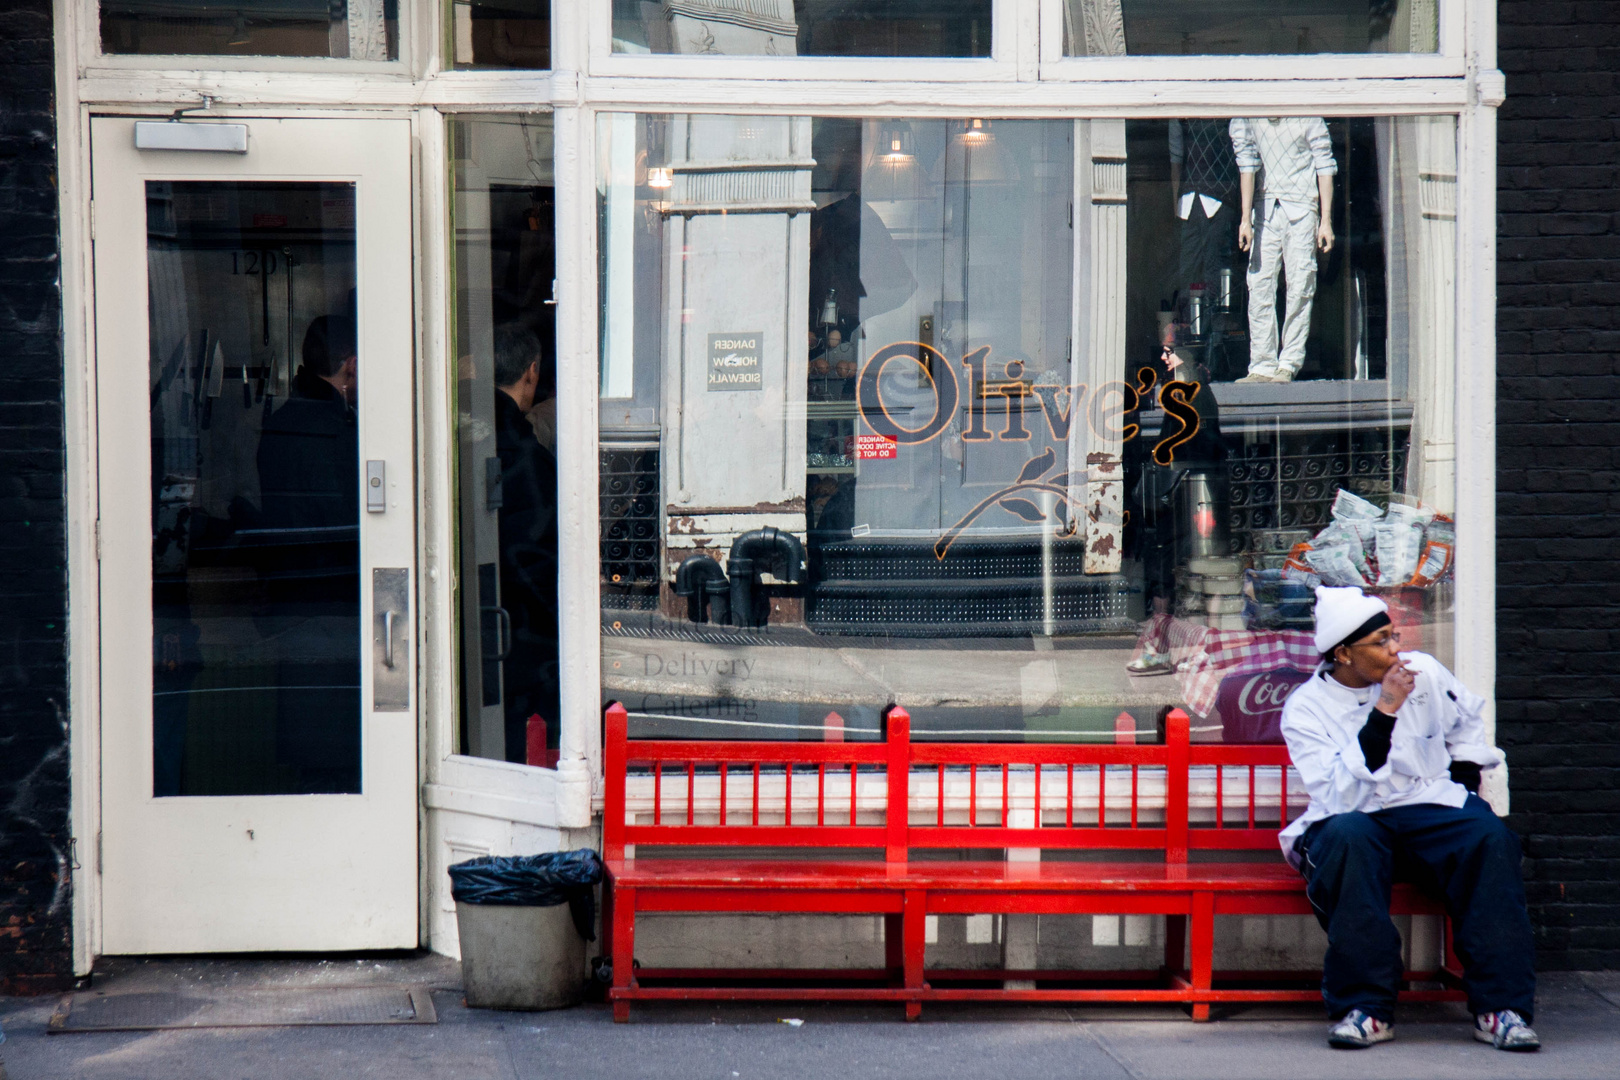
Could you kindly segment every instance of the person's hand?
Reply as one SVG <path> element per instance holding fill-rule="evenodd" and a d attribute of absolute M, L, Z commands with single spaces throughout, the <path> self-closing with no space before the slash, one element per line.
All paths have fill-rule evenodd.
<path fill-rule="evenodd" d="M 1411 693 L 1415 684 L 1415 672 L 1405 666 L 1404 661 L 1398 660 L 1386 673 L 1381 684 L 1381 692 L 1376 705 L 1379 712 L 1393 716 Z"/>
<path fill-rule="evenodd" d="M 1238 226 L 1238 246 L 1240 250 L 1247 252 L 1252 247 L 1253 235 L 1252 224 L 1245 218 Z"/>
<path fill-rule="evenodd" d="M 1332 249 L 1335 237 L 1329 221 L 1322 219 L 1319 223 L 1316 233 L 1316 244 L 1319 251 L 1324 254 L 1329 253 Z"/>

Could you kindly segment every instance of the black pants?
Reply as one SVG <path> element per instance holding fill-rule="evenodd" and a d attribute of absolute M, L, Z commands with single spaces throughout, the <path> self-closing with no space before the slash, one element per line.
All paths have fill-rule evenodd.
<path fill-rule="evenodd" d="M 1400 937 L 1389 916 L 1391 885 L 1396 878 L 1434 887 L 1443 896 L 1454 923 L 1454 948 L 1463 965 L 1470 1010 L 1476 1013 L 1513 1009 L 1531 1019 L 1534 995 L 1533 942 L 1521 877 L 1519 840 L 1477 795 L 1470 795 L 1462 808 L 1428 804 L 1336 815 L 1312 824 L 1296 843 L 1310 901 L 1330 941 L 1324 962 L 1323 995 L 1330 1016 L 1336 1020 L 1355 1007 L 1385 1022 L 1392 1021 L 1398 987 L 1403 975 Z"/>

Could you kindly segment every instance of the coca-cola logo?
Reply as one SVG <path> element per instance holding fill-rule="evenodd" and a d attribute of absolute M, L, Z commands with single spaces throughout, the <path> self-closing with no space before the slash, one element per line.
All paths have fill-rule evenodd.
<path fill-rule="evenodd" d="M 1287 668 L 1262 672 L 1245 672 L 1227 676 L 1221 683 L 1217 699 L 1217 708 L 1221 716 L 1224 741 L 1238 743 L 1281 743 L 1280 721 L 1283 705 L 1294 689 L 1309 677 L 1309 673 Z"/>
<path fill-rule="evenodd" d="M 1238 697 L 1238 707 L 1240 712 L 1251 715 L 1255 715 L 1281 707 L 1297 683 L 1274 679 L 1270 674 L 1260 674 L 1249 678 L 1243 685 Z"/>

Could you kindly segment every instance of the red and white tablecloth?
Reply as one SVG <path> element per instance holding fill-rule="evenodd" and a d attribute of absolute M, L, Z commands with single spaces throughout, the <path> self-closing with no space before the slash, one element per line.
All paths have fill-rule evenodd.
<path fill-rule="evenodd" d="M 1271 631 L 1219 630 L 1185 620 L 1159 615 L 1154 622 L 1163 621 L 1162 640 L 1167 643 L 1184 702 L 1193 712 L 1206 716 L 1214 709 L 1222 680 L 1231 675 L 1267 672 L 1282 668 L 1313 671 L 1320 659 L 1314 647 L 1312 633 L 1300 630 Z M 1155 627 L 1151 622 L 1143 641 L 1154 635 Z"/>

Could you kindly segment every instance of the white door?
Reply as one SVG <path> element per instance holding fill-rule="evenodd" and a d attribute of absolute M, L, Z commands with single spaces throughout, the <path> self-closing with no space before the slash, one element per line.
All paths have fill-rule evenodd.
<path fill-rule="evenodd" d="M 408 121 L 313 119 L 156 122 L 100 117 L 92 125 L 102 616 L 102 913 L 107 954 L 408 948 L 418 944 L 415 653 L 410 132 Z"/>

